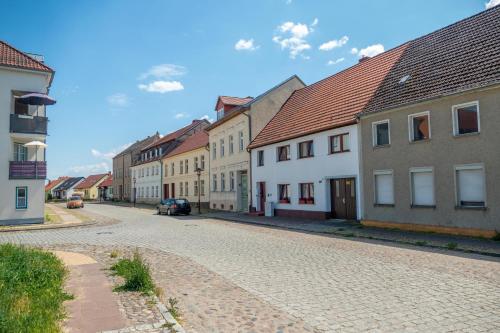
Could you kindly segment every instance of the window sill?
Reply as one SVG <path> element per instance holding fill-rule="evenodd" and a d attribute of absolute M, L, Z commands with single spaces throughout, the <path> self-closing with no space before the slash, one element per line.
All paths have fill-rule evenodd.
<path fill-rule="evenodd" d="M 378 149 L 389 148 L 392 146 L 389 144 L 385 144 L 387 145 L 379 145 L 373 146 L 374 151 L 375 150 Z"/>
<path fill-rule="evenodd" d="M 453 134 L 454 139 L 455 138 L 458 138 L 474 136 L 477 136 L 481 133 L 479 132 L 475 132 L 471 133 L 457 134 Z"/>
<path fill-rule="evenodd" d="M 374 204 L 374 207 L 395 207 L 395 204 L 376 204 L 378 203 Z"/>
<path fill-rule="evenodd" d="M 298 159 L 305 159 L 312 158 L 315 156 L 313 155 L 309 156 L 298 157 Z"/>
<path fill-rule="evenodd" d="M 413 208 L 420 209 L 436 209 L 436 205 L 411 205 L 410 208 L 415 209 Z"/>
<path fill-rule="evenodd" d="M 455 209 L 458 210 L 471 210 L 486 211 L 487 209 L 487 207 L 483 206 L 455 206 Z"/>
<path fill-rule="evenodd" d="M 350 152 L 350 150 L 345 150 L 343 151 L 334 152 L 330 151 L 329 153 L 330 155 L 334 155 L 344 153 Z"/>
<path fill-rule="evenodd" d="M 288 159 L 284 160 L 277 160 L 277 162 L 284 162 L 289 161 L 292 159 Z"/>
<path fill-rule="evenodd" d="M 426 143 L 431 141 L 431 138 L 427 138 L 429 139 L 415 140 L 408 142 L 411 144 L 415 144 Z"/>

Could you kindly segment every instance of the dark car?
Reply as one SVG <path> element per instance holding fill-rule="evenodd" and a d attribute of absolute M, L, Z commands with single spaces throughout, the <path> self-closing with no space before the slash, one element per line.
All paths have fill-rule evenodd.
<path fill-rule="evenodd" d="M 176 199 L 166 199 L 161 201 L 161 202 L 157 207 L 157 211 L 159 215 L 165 214 L 169 215 L 184 214 L 189 215 L 191 211 L 191 205 L 187 199 L 178 198 Z"/>

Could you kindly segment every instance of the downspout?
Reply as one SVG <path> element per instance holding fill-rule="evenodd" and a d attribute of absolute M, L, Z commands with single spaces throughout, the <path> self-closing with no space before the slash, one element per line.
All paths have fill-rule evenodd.
<path fill-rule="evenodd" d="M 160 158 L 160 203 L 163 199 L 163 167 L 163 158 Z"/>
<path fill-rule="evenodd" d="M 248 186 L 249 192 L 249 196 L 250 200 L 248 210 L 249 213 L 251 211 L 251 207 L 253 207 L 253 194 L 252 187 L 253 189 L 252 174 L 252 169 L 251 152 L 247 149 L 246 149 L 249 154 L 249 159 L 248 176 L 249 188 Z M 252 127 L 251 118 L 249 114 L 248 115 L 245 111 L 241 113 L 246 116 L 248 118 L 249 126 L 249 145 L 252 140 Z"/>

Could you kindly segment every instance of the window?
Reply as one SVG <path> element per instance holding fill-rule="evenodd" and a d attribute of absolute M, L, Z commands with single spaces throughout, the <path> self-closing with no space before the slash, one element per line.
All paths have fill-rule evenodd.
<path fill-rule="evenodd" d="M 475 164 L 471 165 L 464 165 L 455 167 L 456 179 L 456 188 L 457 206 L 462 207 L 486 207 L 486 194 L 485 177 L 484 166 L 481 164 Z"/>
<path fill-rule="evenodd" d="M 198 182 L 196 179 L 194 182 L 194 196 L 198 196 L 199 187 L 198 186 Z"/>
<path fill-rule="evenodd" d="M 28 158 L 28 151 L 27 147 L 24 146 L 24 144 L 18 143 L 14 143 L 14 161 L 26 161 Z"/>
<path fill-rule="evenodd" d="M 434 183 L 433 168 L 411 168 L 410 171 L 411 198 L 411 206 L 434 206 L 435 204 Z"/>
<path fill-rule="evenodd" d="M 168 166 L 169 165 L 165 164 L 165 168 L 164 173 L 166 178 L 168 175 Z"/>
<path fill-rule="evenodd" d="M 298 148 L 299 152 L 298 151 L 299 156 L 297 157 L 302 158 L 312 157 L 314 156 L 313 145 L 313 141 L 311 140 L 309 141 L 302 142 L 298 144 Z"/>
<path fill-rule="evenodd" d="M 203 154 L 200 158 L 201 162 L 201 169 L 204 170 L 205 168 L 205 157 Z"/>
<path fill-rule="evenodd" d="M 149 176 L 149 167 L 147 167 L 146 170 L 146 176 Z"/>
<path fill-rule="evenodd" d="M 426 140 L 430 139 L 430 115 L 429 111 L 420 113 L 414 114 L 408 116 L 409 126 L 409 138 L 410 142 Z"/>
<path fill-rule="evenodd" d="M 180 161 L 179 166 L 179 174 L 183 174 L 184 172 L 184 166 L 183 161 Z"/>
<path fill-rule="evenodd" d="M 157 185 L 155 188 L 155 191 L 156 197 L 159 197 L 159 189 Z"/>
<path fill-rule="evenodd" d="M 188 159 L 186 159 L 184 163 L 185 167 L 185 174 L 188 174 L 189 169 L 188 166 Z"/>
<path fill-rule="evenodd" d="M 220 139 L 220 156 L 221 158 L 224 157 L 225 152 L 224 147 L 224 139 Z"/>
<path fill-rule="evenodd" d="M 200 195 L 203 196 L 205 195 L 205 184 L 204 180 L 200 180 L 200 191 L 201 191 Z"/>
<path fill-rule="evenodd" d="M 175 170 L 174 164 L 172 161 L 171 166 L 171 176 L 174 176 Z"/>
<path fill-rule="evenodd" d="M 389 120 L 385 120 L 381 121 L 372 123 L 373 139 L 373 145 L 376 146 L 380 146 L 389 145 L 390 143 L 390 124 Z"/>
<path fill-rule="evenodd" d="M 149 196 L 149 187 L 146 187 L 146 198 L 150 197 Z"/>
<path fill-rule="evenodd" d="M 230 177 L 230 191 L 234 191 L 235 189 L 235 182 L 234 171 L 232 171 L 229 173 Z"/>
<path fill-rule="evenodd" d="M 264 166 L 264 152 L 263 150 L 259 150 L 257 153 L 257 166 Z"/>
<path fill-rule="evenodd" d="M 243 131 L 239 131 L 238 135 L 239 139 L 239 150 L 240 152 L 244 150 L 244 142 Z"/>
<path fill-rule="evenodd" d="M 290 199 L 289 184 L 280 184 L 278 185 L 279 201 L 281 203 L 290 203 Z"/>
<path fill-rule="evenodd" d="M 16 209 L 27 209 L 28 207 L 27 187 L 16 187 Z"/>
<path fill-rule="evenodd" d="M 221 185 L 220 188 L 221 186 L 220 190 L 222 191 L 225 191 L 225 174 L 223 173 L 221 173 Z"/>
<path fill-rule="evenodd" d="M 375 205 L 394 205 L 394 193 L 393 178 L 393 174 L 392 170 L 379 170 L 374 172 L 375 194 Z"/>
<path fill-rule="evenodd" d="M 330 154 L 345 152 L 351 151 L 350 150 L 350 140 L 349 133 L 345 133 L 345 134 L 330 136 Z"/>
<path fill-rule="evenodd" d="M 290 146 L 288 145 L 284 146 L 281 146 L 277 148 L 278 159 L 276 160 L 280 161 L 283 161 L 290 160 Z"/>
<path fill-rule="evenodd" d="M 185 188 L 185 196 L 188 196 L 189 194 L 189 189 L 188 182 L 185 182 L 185 186 L 184 184 Z"/>
<path fill-rule="evenodd" d="M 234 150 L 234 144 L 233 135 L 230 135 L 229 138 L 229 153 L 230 155 L 233 154 Z"/>
<path fill-rule="evenodd" d="M 473 102 L 452 106 L 453 124 L 453 131 L 455 136 L 472 133 L 479 133 L 480 131 L 479 109 L 479 105 L 477 101 Z"/>
<path fill-rule="evenodd" d="M 218 120 L 224 117 L 224 108 L 222 108 L 216 111 L 217 113 L 217 120 Z"/>
<path fill-rule="evenodd" d="M 213 174 L 212 180 L 213 182 L 212 187 L 213 191 L 217 191 L 217 175 L 215 174 Z"/>
<path fill-rule="evenodd" d="M 299 204 L 314 204 L 314 184 L 312 183 L 302 183 L 300 184 L 299 185 L 299 192 L 300 196 L 299 200 Z"/>
<path fill-rule="evenodd" d="M 180 188 L 179 193 L 180 196 L 184 196 L 184 185 L 183 187 L 184 183 L 182 182 L 179 183 L 179 190 Z"/>
<path fill-rule="evenodd" d="M 194 168 L 195 170 L 199 168 L 198 161 L 198 157 L 194 157 Z"/>
<path fill-rule="evenodd" d="M 216 143 L 214 143 L 216 142 L 212 143 L 212 159 L 215 160 L 217 155 L 216 150 Z"/>

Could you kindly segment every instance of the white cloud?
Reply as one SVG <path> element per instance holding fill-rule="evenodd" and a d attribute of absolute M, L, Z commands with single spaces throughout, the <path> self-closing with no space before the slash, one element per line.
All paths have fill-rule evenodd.
<path fill-rule="evenodd" d="M 254 39 L 244 40 L 246 39 L 241 39 L 234 45 L 235 50 L 240 51 L 244 50 L 251 51 L 257 50 L 260 46 L 256 45 L 254 45 Z"/>
<path fill-rule="evenodd" d="M 316 26 L 319 22 L 318 18 L 315 18 L 312 23 L 311 26 L 312 27 Z"/>
<path fill-rule="evenodd" d="M 129 99 L 127 95 L 122 93 L 117 93 L 107 97 L 107 100 L 110 105 L 114 107 L 127 107 L 129 104 Z"/>
<path fill-rule="evenodd" d="M 373 57 L 385 51 L 383 44 L 374 44 L 362 49 L 358 51 L 358 49 L 356 48 L 352 48 L 351 50 L 351 54 L 357 54 L 360 58 L 365 57 Z"/>
<path fill-rule="evenodd" d="M 332 50 L 332 49 L 341 47 L 347 43 L 349 39 L 348 36 L 344 36 L 337 40 L 331 40 L 322 44 L 319 46 L 319 50 L 326 51 Z"/>
<path fill-rule="evenodd" d="M 97 173 L 105 173 L 110 171 L 110 167 L 108 163 L 104 162 L 100 162 L 102 163 L 93 164 L 83 165 L 74 166 L 69 168 L 69 174 L 78 175 L 85 175 Z"/>
<path fill-rule="evenodd" d="M 122 146 L 116 147 L 107 152 L 102 152 L 94 148 L 91 149 L 91 153 L 94 157 L 107 160 L 110 160 L 116 155 L 125 149 L 129 147 L 132 143 L 128 143 L 123 145 Z"/>
<path fill-rule="evenodd" d="M 334 60 L 329 60 L 327 63 L 327 65 L 334 65 L 344 61 L 346 59 L 342 57 L 343 58 L 339 58 Z"/>
<path fill-rule="evenodd" d="M 184 89 L 184 87 L 181 82 L 177 81 L 166 81 L 158 80 L 160 81 L 156 81 L 146 84 L 139 84 L 138 87 L 141 90 L 149 92 L 161 93 L 165 93 L 175 91 L 179 91 Z"/>
<path fill-rule="evenodd" d="M 153 66 L 147 71 L 139 76 L 139 80 L 143 80 L 149 77 L 152 77 L 166 79 L 176 76 L 181 76 L 186 74 L 186 68 L 182 66 L 178 65 L 170 64 L 161 64 Z"/>
<path fill-rule="evenodd" d="M 488 9 L 492 8 L 500 4 L 500 0 L 491 0 L 486 3 L 485 4 L 485 8 Z"/>
<path fill-rule="evenodd" d="M 190 116 L 187 113 L 181 112 L 174 115 L 175 120 L 176 119 L 179 119 L 184 118 Z"/>
<path fill-rule="evenodd" d="M 318 19 L 316 18 L 310 26 L 302 23 L 296 23 L 289 21 L 284 23 L 278 27 L 280 34 L 273 37 L 273 41 L 281 46 L 281 49 L 285 49 L 289 50 L 289 55 L 291 59 L 295 59 L 299 55 L 308 60 L 308 56 L 303 55 L 303 52 L 311 48 L 311 45 L 307 42 L 306 38 L 310 33 L 314 31 L 313 27 L 317 25 Z"/>
<path fill-rule="evenodd" d="M 215 120 L 207 115 L 205 115 L 203 116 L 199 119 L 203 119 L 201 120 L 205 119 L 209 121 L 211 123 L 215 122 L 213 121 Z"/>

